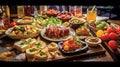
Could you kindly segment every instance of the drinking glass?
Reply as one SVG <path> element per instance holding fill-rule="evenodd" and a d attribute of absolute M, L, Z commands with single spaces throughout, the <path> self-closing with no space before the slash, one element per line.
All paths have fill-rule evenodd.
<path fill-rule="evenodd" d="M 97 14 L 97 8 L 94 8 L 92 11 L 92 7 L 88 7 L 90 8 L 87 8 L 87 19 L 86 17 L 87 21 L 88 22 L 91 20 L 96 20 Z"/>
<path fill-rule="evenodd" d="M 69 6 L 69 11 L 74 17 L 75 15 L 75 6 Z"/>
<path fill-rule="evenodd" d="M 78 17 L 82 17 L 82 6 L 75 6 L 75 16 Z"/>

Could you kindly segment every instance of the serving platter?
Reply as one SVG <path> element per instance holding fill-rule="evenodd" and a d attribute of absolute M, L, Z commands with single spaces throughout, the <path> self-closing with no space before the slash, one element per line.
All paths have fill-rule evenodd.
<path fill-rule="evenodd" d="M 70 35 L 64 37 L 57 39 L 59 38 L 50 38 L 45 35 L 45 30 L 47 29 L 45 28 L 41 30 L 41 33 L 40 33 L 43 38 L 50 41 L 56 41 L 54 42 L 62 41 L 72 38 L 72 35 L 76 34 L 75 33 L 73 29 L 71 27 L 70 31 Z"/>
<path fill-rule="evenodd" d="M 75 50 L 70 51 L 66 51 L 62 49 L 62 46 L 63 42 L 59 42 L 58 45 L 61 52 L 66 55 L 71 55 L 82 52 L 83 51 L 87 50 L 88 46 L 87 42 L 85 45 L 84 43 L 82 47 Z"/>
<path fill-rule="evenodd" d="M 84 49 L 86 50 L 81 49 L 82 50 L 84 50 L 79 52 L 69 55 L 71 54 L 66 54 L 62 53 L 59 49 L 60 55 L 56 56 L 55 58 L 51 58 L 50 54 L 49 53 L 49 58 L 44 62 L 58 61 L 67 61 L 72 60 L 76 58 L 80 59 L 78 58 L 84 58 L 92 56 L 97 56 L 98 55 L 105 54 L 106 51 L 101 44 L 98 44 L 100 45 L 95 48 L 93 48 L 89 47 L 89 43 Z M 23 53 L 22 53 L 13 48 L 11 48 L 13 49 L 3 51 L 3 52 L 10 51 L 14 51 L 16 54 L 17 55 L 9 60 L 11 63 L 12 62 L 19 62 L 28 61 L 24 51 Z M 11 46 L 13 47 L 13 44 L 12 44 L 14 41 L 10 39 L 9 41 L 11 41 Z M 8 61 L 8 60 L 0 59 L 0 61 Z M 5 49 L 4 45 L 3 48 Z M 4 39 L 3 41 L 5 42 Z M 34 61 L 29 61 L 32 62 Z M 86 49 L 86 48 L 87 48 L 88 49 Z M 1 53 L 2 53 L 2 52 L 1 51 Z"/>

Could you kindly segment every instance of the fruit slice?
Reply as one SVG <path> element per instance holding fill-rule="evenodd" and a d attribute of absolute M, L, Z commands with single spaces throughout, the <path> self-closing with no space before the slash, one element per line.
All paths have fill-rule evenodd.
<path fill-rule="evenodd" d="M 102 30 L 98 30 L 96 33 L 97 37 L 101 37 L 104 33 L 104 31 Z"/>

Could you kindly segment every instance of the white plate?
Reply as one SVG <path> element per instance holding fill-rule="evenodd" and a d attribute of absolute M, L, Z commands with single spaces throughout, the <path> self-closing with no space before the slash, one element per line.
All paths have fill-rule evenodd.
<path fill-rule="evenodd" d="M 56 41 L 54 42 L 62 41 L 72 38 L 72 35 L 75 34 L 74 30 L 72 29 L 70 29 L 70 35 L 64 38 L 58 38 L 60 39 L 54 38 L 50 38 L 45 35 L 46 29 L 47 28 L 45 28 L 41 30 L 41 36 L 45 39 L 51 41 Z"/>
<path fill-rule="evenodd" d="M 20 22 L 24 19 L 18 19 L 17 22 L 17 24 L 22 24 L 20 25 L 29 24 L 33 23 L 33 20 L 29 21 L 31 22 Z"/>

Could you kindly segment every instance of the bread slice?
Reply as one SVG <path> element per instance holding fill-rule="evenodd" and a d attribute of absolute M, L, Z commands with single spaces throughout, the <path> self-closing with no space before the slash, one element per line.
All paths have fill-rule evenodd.
<path fill-rule="evenodd" d="M 21 40 L 22 41 L 15 42 L 14 44 L 14 48 L 15 48 L 19 51 L 23 52 L 27 50 L 26 49 L 30 48 L 29 47 L 29 44 L 28 44 L 25 42 Z"/>

